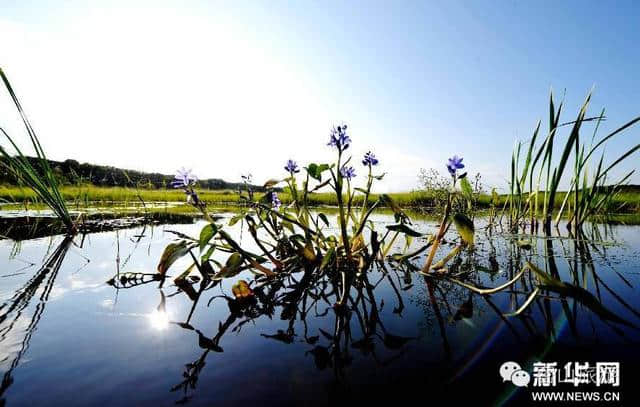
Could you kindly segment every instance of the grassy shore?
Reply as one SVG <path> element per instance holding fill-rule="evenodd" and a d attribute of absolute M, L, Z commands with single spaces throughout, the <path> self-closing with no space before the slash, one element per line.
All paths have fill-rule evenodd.
<path fill-rule="evenodd" d="M 126 204 L 130 203 L 134 204 L 158 202 L 185 202 L 185 195 L 181 190 L 159 189 L 140 189 L 120 187 L 72 186 L 63 186 L 61 190 L 62 196 L 69 204 L 71 208 L 83 206 L 108 205 L 112 203 Z M 412 191 L 389 194 L 399 205 L 406 208 L 425 209 L 434 208 L 434 193 L 430 191 Z M 37 204 L 37 197 L 30 189 L 13 186 L 0 186 L 0 203 Z M 200 197 L 209 204 L 220 205 L 234 205 L 239 203 L 239 197 L 237 191 L 225 190 L 198 190 Z M 640 213 L 640 192 L 625 192 L 618 195 L 612 205 L 611 212 L 628 213 Z M 314 193 L 309 196 L 309 203 L 314 206 L 333 206 L 337 204 L 334 193 Z M 477 199 L 478 207 L 487 208 L 491 206 L 491 197 L 487 195 L 478 195 Z M 290 202 L 290 195 L 280 192 L 279 197 L 285 203 Z M 559 193 L 556 197 L 556 206 L 560 206 L 564 198 L 564 193 Z M 507 196 L 499 196 L 500 206 L 504 204 Z M 378 195 L 372 194 L 370 198 L 371 203 L 378 199 Z M 361 203 L 362 196 L 356 196 L 355 203 Z"/>

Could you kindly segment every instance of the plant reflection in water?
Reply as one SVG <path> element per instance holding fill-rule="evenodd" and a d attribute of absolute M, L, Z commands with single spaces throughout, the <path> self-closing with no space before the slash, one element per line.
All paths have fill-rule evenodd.
<path fill-rule="evenodd" d="M 223 352 L 225 334 L 241 332 L 244 326 L 264 317 L 286 321 L 286 327 L 259 333 L 262 338 L 286 344 L 301 343 L 306 347 L 304 354 L 312 358 L 317 370 L 332 370 L 335 386 L 348 392 L 348 368 L 354 359 L 354 352 L 371 359 L 379 366 L 387 366 L 402 356 L 414 342 L 422 340 L 421 335 L 401 336 L 388 329 L 381 315 L 385 308 L 402 319 L 408 291 L 415 293 L 423 288 L 426 295 L 417 301 L 423 304 L 426 318 L 435 322 L 433 327 L 440 332 L 443 359 L 453 361 L 455 351 L 448 337 L 449 327 L 461 322 L 474 326 L 474 319 L 485 317 L 481 313 L 495 313 L 495 320 L 504 325 L 518 341 L 524 343 L 533 340 L 555 341 L 558 336 L 553 322 L 558 316 L 552 303 L 558 303 L 572 334 L 577 338 L 586 334 L 579 331 L 577 320 L 581 312 L 598 317 L 614 334 L 624 338 L 626 328 L 637 331 L 636 323 L 610 310 L 613 303 L 603 305 L 602 292 L 606 291 L 613 299 L 640 319 L 640 313 L 610 286 L 611 276 L 601 277 L 596 265 L 608 264 L 606 242 L 612 238 L 608 227 L 594 226 L 592 230 L 583 232 L 578 236 L 494 235 L 489 229 L 474 249 L 461 251 L 449 263 L 448 273 L 420 274 L 419 256 L 390 256 L 384 261 L 376 261 L 355 280 L 346 298 L 345 306 L 335 306 L 342 296 L 340 276 L 311 267 L 286 270 L 276 277 L 258 276 L 248 283 L 239 279 L 231 293 L 204 295 L 210 290 L 221 285 L 222 281 L 193 276 L 179 278 L 159 289 L 161 300 L 152 320 L 154 327 L 165 329 L 169 325 L 168 300 L 175 295 L 187 296 L 192 304 L 182 319 L 169 323 L 193 333 L 193 341 L 203 351 L 196 359 L 185 364 L 181 380 L 170 389 L 181 394 L 179 402 L 186 402 L 192 397 L 210 354 Z M 212 335 L 206 328 L 192 325 L 192 317 L 197 307 L 220 307 L 224 305 L 228 312 Z M 130 288 L 164 280 L 153 275 L 131 274 L 109 280 L 117 288 Z M 610 266 L 610 271 L 625 282 L 625 277 Z M 566 262 L 566 267 L 558 267 L 559 258 Z M 386 295 L 377 297 L 380 289 Z M 165 295 L 166 289 L 175 291 Z"/>
<path fill-rule="evenodd" d="M 0 306 L 0 350 L 6 346 L 7 354 L 1 351 L 0 358 L 4 364 L 8 364 L 0 385 L 0 406 L 4 401 L 3 396 L 5 392 L 13 382 L 12 372 L 19 364 L 21 359 L 28 349 L 32 337 L 43 315 L 55 281 L 64 259 L 72 243 L 72 237 L 65 237 L 34 274 L 22 287 L 15 291 L 14 295 Z M 38 293 L 40 294 L 33 315 L 29 317 L 23 314 L 27 309 L 32 300 Z M 21 336 L 17 352 L 11 352 L 10 343 L 15 340 L 14 335 Z M 26 318 L 28 322 L 27 328 L 22 331 L 24 324 L 20 322 L 22 318 Z"/>

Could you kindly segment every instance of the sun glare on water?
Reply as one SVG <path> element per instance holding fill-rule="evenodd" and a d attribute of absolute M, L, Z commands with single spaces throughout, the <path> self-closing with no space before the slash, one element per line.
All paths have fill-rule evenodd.
<path fill-rule="evenodd" d="M 151 327 L 155 330 L 162 331 L 167 329 L 169 325 L 169 316 L 166 311 L 160 311 L 156 309 L 148 315 L 149 320 Z"/>

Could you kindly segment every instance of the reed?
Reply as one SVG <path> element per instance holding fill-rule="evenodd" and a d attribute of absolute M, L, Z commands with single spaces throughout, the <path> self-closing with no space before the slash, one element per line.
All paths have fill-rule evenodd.
<path fill-rule="evenodd" d="M 0 131 L 9 143 L 13 151 L 9 151 L 0 145 L 0 153 L 5 160 L 1 163 L 23 184 L 29 187 L 41 201 L 45 203 L 64 224 L 69 234 L 74 234 L 77 230 L 76 226 L 71 217 L 64 199 L 61 194 L 54 172 L 50 166 L 40 142 L 4 71 L 0 67 L 0 77 L 16 108 L 21 118 L 37 159 L 37 164 L 33 166 L 18 146 L 14 139 L 0 126 Z"/>
<path fill-rule="evenodd" d="M 597 116 L 586 117 L 591 98 L 590 91 L 581 107 L 574 121 L 560 123 L 564 101 L 556 109 L 552 92 L 549 103 L 549 130 L 546 137 L 538 144 L 541 122 L 537 124 L 525 155 L 521 155 L 522 142 L 517 142 L 512 155 L 511 168 L 510 193 L 504 205 L 504 210 L 508 210 L 510 227 L 517 230 L 528 218 L 532 229 L 538 226 L 538 217 L 542 218 L 544 227 L 548 230 L 554 221 L 553 212 L 557 209 L 555 220 L 556 227 L 561 218 L 566 215 L 569 219 L 568 228 L 580 229 L 585 221 L 595 215 L 600 215 L 618 200 L 624 186 L 635 170 L 631 171 L 613 183 L 610 182 L 610 172 L 640 149 L 640 144 L 636 144 L 614 159 L 609 164 L 605 164 L 604 147 L 609 140 L 635 125 L 640 120 L 640 116 L 635 118 L 601 138 L 597 138 L 600 125 L 605 119 L 604 110 Z M 563 145 L 559 145 L 561 153 L 559 158 L 555 159 L 554 154 L 559 134 L 564 127 L 571 129 Z M 586 122 L 596 123 L 590 140 L 587 144 L 580 135 Z M 590 164 L 596 154 L 601 154 L 594 172 L 589 171 Z M 559 192 L 562 181 L 568 181 L 569 187 L 566 193 Z M 556 203 L 561 196 L 559 208 Z"/>

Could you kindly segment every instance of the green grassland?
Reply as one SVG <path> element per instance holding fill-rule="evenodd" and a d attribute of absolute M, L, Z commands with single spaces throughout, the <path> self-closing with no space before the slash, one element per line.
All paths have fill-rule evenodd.
<path fill-rule="evenodd" d="M 86 186 L 61 186 L 61 193 L 71 209 L 81 207 L 136 204 L 137 205 L 164 202 L 174 203 L 185 202 L 185 196 L 182 190 L 164 189 L 141 189 L 122 187 L 100 187 L 90 185 Z M 397 204 L 405 208 L 422 209 L 429 210 L 437 206 L 434 198 L 437 194 L 432 191 L 412 191 L 389 194 Z M 37 196 L 28 188 L 6 185 L 0 187 L 0 204 L 12 203 L 26 205 L 38 204 Z M 620 192 L 614 200 L 609 211 L 613 213 L 640 213 L 640 191 L 636 189 Z M 209 204 L 222 206 L 239 204 L 241 200 L 237 191 L 227 190 L 215 190 L 199 189 L 197 191 L 201 199 Z M 313 206 L 333 206 L 337 205 L 335 194 L 329 193 L 314 193 L 309 195 L 309 203 Z M 489 208 L 491 204 L 491 196 L 480 193 L 477 197 L 477 207 L 482 208 Z M 561 192 L 555 197 L 556 207 L 561 205 L 565 194 Z M 279 197 L 285 204 L 291 201 L 290 196 L 286 193 L 279 193 Z M 361 204 L 363 197 L 359 194 L 353 199 L 356 205 Z M 499 207 L 503 205 L 508 196 L 503 195 L 499 197 Z M 378 195 L 372 194 L 369 198 L 370 202 L 378 201 Z M 261 193 L 255 195 L 260 198 Z"/>

